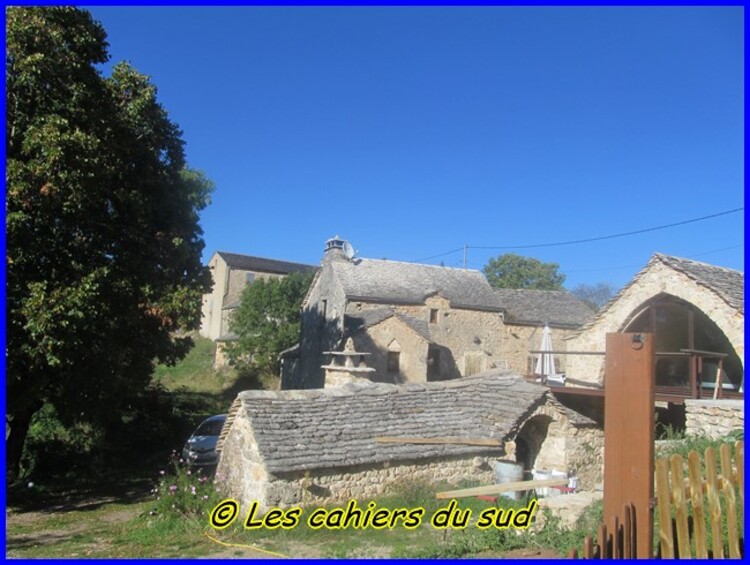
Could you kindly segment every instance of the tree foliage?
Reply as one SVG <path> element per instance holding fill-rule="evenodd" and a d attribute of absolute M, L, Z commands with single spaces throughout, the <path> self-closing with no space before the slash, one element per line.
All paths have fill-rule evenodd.
<path fill-rule="evenodd" d="M 580 284 L 570 291 L 575 296 L 596 310 L 600 309 L 603 306 L 616 294 L 616 289 L 609 283 L 602 282 L 594 284 Z"/>
<path fill-rule="evenodd" d="M 312 281 L 313 274 L 293 273 L 282 279 L 258 280 L 244 289 L 239 306 L 230 320 L 230 329 L 238 338 L 227 346 L 227 356 L 234 365 L 248 365 L 276 373 L 279 369 L 278 357 L 281 352 L 296 343 L 299 338 L 302 301 Z"/>
<path fill-rule="evenodd" d="M 6 145 L 7 401 L 6 420 L 10 430 L 7 445 L 9 477 L 15 474 L 31 416 L 46 403 L 52 403 L 63 423 L 110 418 L 129 394 L 148 385 L 155 360 L 171 363 L 185 355 L 191 344 L 188 337 L 175 337 L 176 330 L 198 327 L 201 295 L 210 287 L 210 273 L 201 263 L 203 241 L 197 213 L 208 204 L 212 185 L 201 173 L 186 169 L 181 133 L 156 99 L 156 89 L 149 80 L 127 64 L 117 64 L 107 79 L 95 67 L 108 59 L 105 31 L 86 11 L 61 7 L 9 8 L 6 13 Z"/>
<path fill-rule="evenodd" d="M 494 288 L 557 290 L 563 289 L 563 284 L 566 276 L 558 271 L 559 265 L 555 263 L 543 263 L 537 259 L 509 253 L 490 259 L 483 269 L 485 275 L 490 285 Z"/>

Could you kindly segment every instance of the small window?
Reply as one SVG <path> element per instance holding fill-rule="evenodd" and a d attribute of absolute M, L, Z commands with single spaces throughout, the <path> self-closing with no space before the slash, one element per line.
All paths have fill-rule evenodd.
<path fill-rule="evenodd" d="M 323 319 L 325 319 L 327 314 L 327 300 L 325 299 L 321 301 L 322 306 L 321 307 L 321 314 Z"/>
<path fill-rule="evenodd" d="M 430 309 L 430 311 L 429 322 L 434 324 L 438 322 L 438 310 L 436 309 Z"/>
<path fill-rule="evenodd" d="M 389 351 L 387 361 L 387 373 L 398 373 L 400 370 L 400 353 L 395 351 Z"/>
<path fill-rule="evenodd" d="M 251 284 L 254 282 L 255 278 L 255 274 L 253 273 L 246 273 L 245 278 L 246 278 L 246 282 L 247 284 Z"/>

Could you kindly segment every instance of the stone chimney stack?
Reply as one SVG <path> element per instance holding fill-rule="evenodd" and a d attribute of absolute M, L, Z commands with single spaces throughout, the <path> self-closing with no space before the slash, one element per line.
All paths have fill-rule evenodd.
<path fill-rule="evenodd" d="M 344 240 L 337 235 L 326 241 L 323 259 L 323 262 L 340 261 L 350 261 L 353 255 L 353 247 L 345 240 Z"/>

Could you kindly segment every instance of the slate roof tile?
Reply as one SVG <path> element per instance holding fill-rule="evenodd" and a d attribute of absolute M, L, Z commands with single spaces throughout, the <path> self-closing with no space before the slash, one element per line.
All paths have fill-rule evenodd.
<path fill-rule="evenodd" d="M 505 441 L 514 433 L 526 415 L 544 400 L 547 388 L 524 381 L 517 375 L 496 372 L 449 381 L 402 386 L 379 383 L 357 383 L 340 388 L 290 391 L 246 391 L 239 394 L 231 408 L 219 442 L 219 450 L 236 418 L 247 418 L 251 423 L 259 451 L 269 472 L 281 473 L 393 461 L 476 454 L 500 454 L 500 449 L 480 446 L 382 443 L 373 441 L 376 436 L 461 437 L 486 437 Z"/>

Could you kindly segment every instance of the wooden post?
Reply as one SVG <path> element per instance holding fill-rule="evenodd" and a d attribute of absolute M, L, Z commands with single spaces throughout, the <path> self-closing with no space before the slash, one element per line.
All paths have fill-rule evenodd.
<path fill-rule="evenodd" d="M 604 489 L 604 524 L 612 524 L 616 520 L 621 523 L 625 517 L 619 515 L 624 505 L 629 505 L 632 513 L 631 519 L 635 529 L 637 558 L 653 558 L 653 512 L 650 505 L 653 495 L 654 467 L 654 365 L 655 353 L 653 333 L 611 333 L 606 336 L 605 412 Z"/>

